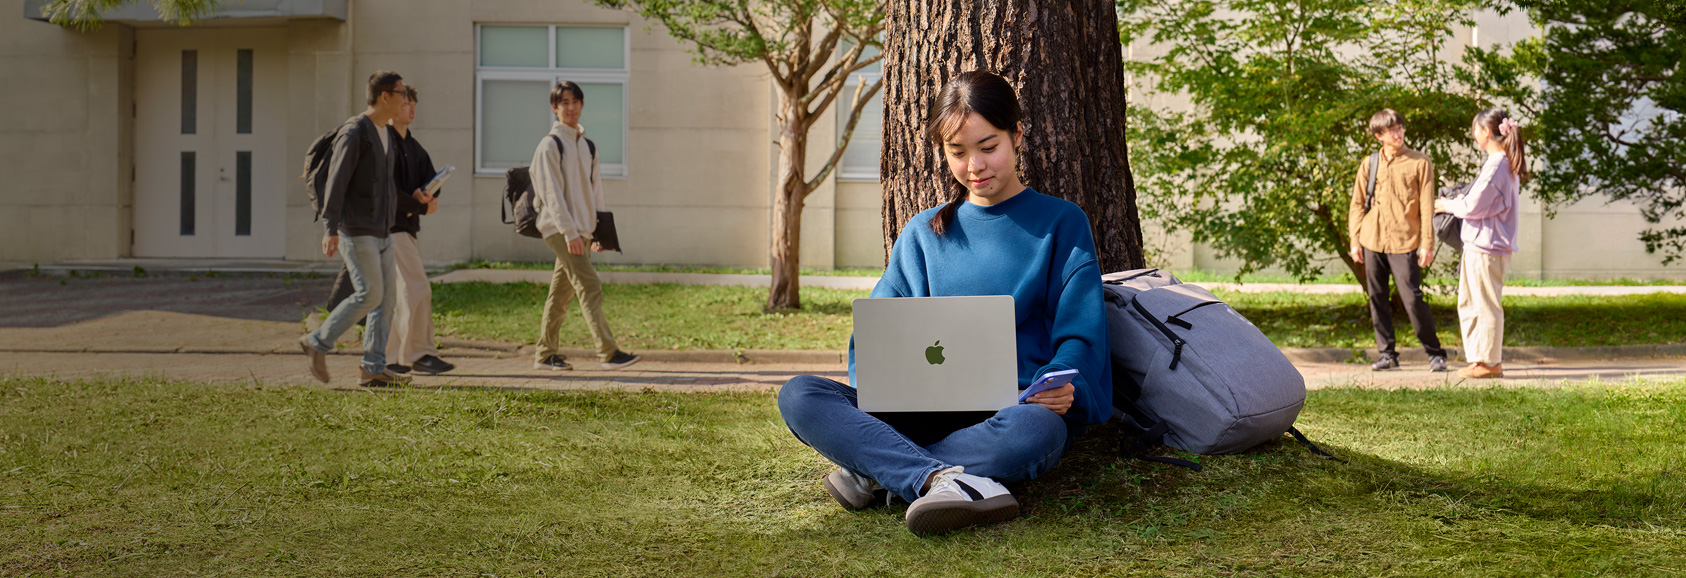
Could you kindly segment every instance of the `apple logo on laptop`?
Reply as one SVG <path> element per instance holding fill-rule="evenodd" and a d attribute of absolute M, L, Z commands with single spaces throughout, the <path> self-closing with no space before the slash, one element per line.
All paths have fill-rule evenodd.
<path fill-rule="evenodd" d="M 944 349 L 940 344 L 939 340 L 925 350 L 925 355 L 928 361 L 932 365 L 941 365 L 945 360 L 942 351 Z"/>

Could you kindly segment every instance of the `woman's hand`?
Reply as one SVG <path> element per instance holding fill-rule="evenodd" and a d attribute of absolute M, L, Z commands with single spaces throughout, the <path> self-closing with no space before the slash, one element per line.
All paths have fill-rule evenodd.
<path fill-rule="evenodd" d="M 1446 206 L 1446 200 L 1437 198 L 1434 203 L 1434 213 L 1450 213 L 1450 210 Z"/>
<path fill-rule="evenodd" d="M 1027 402 L 1044 406 L 1060 415 L 1064 415 L 1070 409 L 1074 402 L 1075 386 L 1070 383 L 1061 387 L 1041 392 L 1029 398 Z"/>

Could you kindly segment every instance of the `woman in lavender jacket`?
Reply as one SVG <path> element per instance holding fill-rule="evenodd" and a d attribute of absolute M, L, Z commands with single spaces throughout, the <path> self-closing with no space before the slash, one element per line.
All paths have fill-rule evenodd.
<path fill-rule="evenodd" d="M 1435 211 L 1454 215 L 1464 220 L 1461 235 L 1464 247 L 1459 275 L 1458 308 L 1464 355 L 1470 365 L 1459 371 L 1459 375 L 1468 378 L 1502 378 L 1503 309 L 1501 303 L 1504 276 L 1517 243 L 1519 190 L 1529 177 L 1525 156 L 1525 142 L 1517 124 L 1501 109 L 1488 109 L 1478 113 L 1473 122 L 1472 135 L 1478 146 L 1488 154 L 1477 179 L 1465 196 L 1455 199 L 1440 199 L 1435 202 Z"/>

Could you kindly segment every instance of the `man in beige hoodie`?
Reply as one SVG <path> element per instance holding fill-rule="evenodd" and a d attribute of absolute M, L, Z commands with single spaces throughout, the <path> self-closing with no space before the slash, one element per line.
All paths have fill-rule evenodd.
<path fill-rule="evenodd" d="M 594 339 L 602 369 L 620 369 L 637 362 L 641 357 L 619 350 L 602 311 L 603 294 L 600 281 L 585 251 L 587 243 L 598 253 L 603 249 L 591 238 L 597 226 L 597 212 L 604 210 L 595 145 L 587 138 L 579 121 L 584 105 L 584 91 L 574 82 L 562 81 L 551 89 L 549 103 L 557 121 L 536 149 L 530 170 L 538 215 L 537 224 L 545 242 L 556 256 L 554 272 L 548 295 L 535 357 L 535 368 L 561 370 L 573 368 L 559 351 L 559 332 L 569 301 L 577 297 L 588 328 Z"/>

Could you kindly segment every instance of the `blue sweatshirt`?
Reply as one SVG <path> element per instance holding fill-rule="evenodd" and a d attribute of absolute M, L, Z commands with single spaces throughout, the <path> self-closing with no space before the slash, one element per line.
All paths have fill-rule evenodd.
<path fill-rule="evenodd" d="M 1079 426 L 1103 423 L 1113 415 L 1109 349 L 1100 275 L 1092 233 L 1086 216 L 1076 204 L 1028 189 L 993 207 L 962 203 L 944 235 L 938 237 L 928 225 L 940 208 L 927 209 L 910 220 L 895 243 L 883 275 L 870 297 L 902 297 L 1008 295 L 1014 298 L 1020 390 L 1045 373 L 1076 368 L 1074 407 L 1065 414 L 1067 421 Z M 851 383 L 855 382 L 853 338 L 848 358 Z"/>

